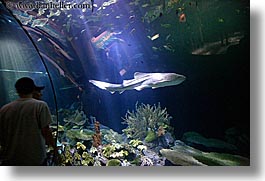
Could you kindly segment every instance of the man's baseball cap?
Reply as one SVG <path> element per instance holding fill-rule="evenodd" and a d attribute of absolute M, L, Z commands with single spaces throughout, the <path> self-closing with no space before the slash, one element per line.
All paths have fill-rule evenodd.
<path fill-rule="evenodd" d="M 42 90 L 46 87 L 42 86 L 36 86 L 34 82 L 31 78 L 27 77 L 23 77 L 19 79 L 18 79 L 15 84 L 15 87 L 18 93 L 22 93 L 27 94 L 31 93 L 35 90 Z"/>

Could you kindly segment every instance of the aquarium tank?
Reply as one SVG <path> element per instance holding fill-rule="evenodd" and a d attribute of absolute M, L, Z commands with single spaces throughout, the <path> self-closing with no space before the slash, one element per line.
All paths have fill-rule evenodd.
<path fill-rule="evenodd" d="M 42 98 L 48 105 L 52 114 L 53 121 L 50 126 L 57 144 L 59 158 L 55 161 L 51 154 L 47 165 L 54 166 L 210 166 L 250 166 L 250 5 L 248 0 L 236 0 L 230 1 L 218 0 L 36 0 L 0 0 L 0 77 L 1 81 L 0 106 L 18 98 L 14 86 L 16 80 L 25 76 L 31 77 L 38 85 L 45 85 Z M 47 154 L 52 151 L 47 147 Z"/>

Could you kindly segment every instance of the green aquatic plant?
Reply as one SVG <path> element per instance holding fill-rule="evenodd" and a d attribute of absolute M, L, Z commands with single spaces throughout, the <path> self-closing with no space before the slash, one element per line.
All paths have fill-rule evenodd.
<path fill-rule="evenodd" d="M 94 158 L 87 152 L 83 152 L 82 155 L 82 159 L 81 164 L 85 166 L 87 166 L 91 164 L 92 166 L 94 163 Z"/>
<path fill-rule="evenodd" d="M 72 165 L 73 161 L 74 163 L 74 158 L 71 151 L 71 147 L 68 145 L 66 145 L 64 150 L 59 156 L 60 160 L 59 158 L 60 162 L 59 165 L 65 166 L 66 165 Z"/>
<path fill-rule="evenodd" d="M 122 134 L 121 136 L 120 134 L 116 132 L 111 129 L 107 130 L 102 130 L 102 134 L 104 135 L 103 137 L 104 141 L 106 141 L 108 143 L 121 143 L 123 140 Z"/>
<path fill-rule="evenodd" d="M 66 137 L 71 140 L 92 140 L 92 135 L 95 133 L 91 130 L 87 130 L 81 129 L 82 130 L 76 129 L 70 129 L 72 130 L 67 130 L 66 133 Z"/>
<path fill-rule="evenodd" d="M 141 145 L 143 144 L 143 142 L 137 139 L 136 140 L 134 139 L 132 140 L 128 143 L 134 147 L 138 147 L 136 146 Z"/>
<path fill-rule="evenodd" d="M 147 150 L 147 146 L 143 145 L 139 145 L 138 144 L 137 149 L 141 151 L 146 150 Z"/>
<path fill-rule="evenodd" d="M 128 124 L 127 128 L 123 129 L 123 131 L 127 136 L 128 138 L 135 139 L 144 140 L 148 134 L 148 130 L 153 132 L 155 133 L 159 127 L 160 126 L 166 127 L 170 124 L 170 120 L 172 117 L 167 113 L 166 108 L 162 109 L 160 106 L 160 104 L 151 106 L 152 105 L 147 104 L 143 104 L 139 105 L 136 103 L 135 107 L 135 111 L 130 112 L 129 109 L 127 112 L 125 116 L 125 118 L 121 118 L 124 120 L 123 124 Z"/>
<path fill-rule="evenodd" d="M 81 148 L 82 150 L 86 150 L 86 146 L 80 142 L 77 142 L 76 144 L 76 148 L 79 149 Z"/>
<path fill-rule="evenodd" d="M 110 161 L 109 159 L 106 165 L 107 166 L 120 166 L 121 165 L 121 161 L 117 159 L 111 159 Z"/>
<path fill-rule="evenodd" d="M 128 154 L 128 151 L 124 150 L 120 150 L 122 151 L 112 153 L 110 156 L 110 157 L 115 158 L 123 158 L 127 156 L 128 156 L 129 152 Z"/>
<path fill-rule="evenodd" d="M 102 150 L 104 150 L 102 152 L 104 157 L 108 158 L 114 153 L 116 149 L 114 145 L 106 145 L 108 146 L 104 146 Z"/>
<path fill-rule="evenodd" d="M 149 131 L 148 130 L 147 135 L 144 140 L 146 141 L 144 142 L 148 142 L 146 143 L 154 141 L 156 138 L 156 133 L 153 131 Z"/>
<path fill-rule="evenodd" d="M 138 166 L 142 165 L 141 164 L 141 157 L 142 156 L 138 155 L 134 158 L 135 159 L 131 161 L 131 164 Z"/>

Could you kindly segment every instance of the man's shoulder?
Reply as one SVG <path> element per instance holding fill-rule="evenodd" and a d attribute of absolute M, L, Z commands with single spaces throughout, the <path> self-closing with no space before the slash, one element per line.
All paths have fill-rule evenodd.
<path fill-rule="evenodd" d="M 16 100 L 11 102 L 10 102 L 2 106 L 0 109 L 1 110 L 5 109 L 15 104 L 16 104 Z"/>
<path fill-rule="evenodd" d="M 33 102 L 40 105 L 47 106 L 47 103 L 44 101 L 40 100 L 32 99 Z"/>

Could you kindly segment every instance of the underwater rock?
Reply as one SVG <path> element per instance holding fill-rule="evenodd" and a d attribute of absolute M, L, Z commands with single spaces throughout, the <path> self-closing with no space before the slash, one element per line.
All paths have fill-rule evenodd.
<path fill-rule="evenodd" d="M 166 139 L 164 135 L 162 135 L 157 138 L 158 142 L 158 146 L 161 146 L 163 148 L 168 148 L 169 146 Z"/>
<path fill-rule="evenodd" d="M 154 164 L 152 160 L 148 157 L 146 156 L 142 156 L 141 159 L 141 166 L 153 166 Z"/>
<path fill-rule="evenodd" d="M 200 161 L 208 165 L 209 166 L 249 166 L 250 164 L 250 160 L 247 158 L 237 155 L 228 154 L 222 153 L 217 153 L 213 152 L 207 153 L 203 152 L 202 155 L 194 155 L 194 159 L 195 158 Z"/>
<path fill-rule="evenodd" d="M 178 150 L 162 149 L 160 151 L 161 155 L 167 158 L 170 162 L 176 165 L 187 166 L 206 166 L 206 165 L 202 163 L 197 160 L 191 155 Z"/>
<path fill-rule="evenodd" d="M 189 166 L 249 166 L 251 161 L 247 158 L 237 155 L 228 154 L 224 153 L 206 152 L 203 152 L 199 150 L 193 148 L 180 141 L 171 149 L 161 149 L 160 152 L 163 156 L 167 158 L 170 162 L 176 165 Z"/>
<path fill-rule="evenodd" d="M 238 148 L 234 145 L 218 139 L 208 138 L 203 137 L 202 135 L 196 132 L 187 132 L 183 134 L 182 140 L 187 144 L 195 146 L 196 145 L 201 145 L 208 148 L 212 148 L 217 149 L 231 151 L 236 151 L 237 149 Z"/>
<path fill-rule="evenodd" d="M 142 160 L 146 161 L 150 160 L 148 161 L 151 163 L 152 161 L 152 165 L 155 166 L 164 166 L 165 164 L 165 157 L 162 157 L 158 155 L 159 154 L 151 150 L 144 150 L 142 151 L 144 155 L 144 157 L 146 157 L 150 159 L 146 160 L 146 158 L 142 158 Z M 141 164 L 145 164 L 147 163 L 143 163 Z"/>
<path fill-rule="evenodd" d="M 225 139 L 227 142 L 236 146 L 239 148 L 241 149 L 239 150 L 237 150 L 243 153 L 249 153 L 249 151 L 250 139 L 248 135 L 234 127 L 231 128 L 227 129 L 225 132 Z"/>

